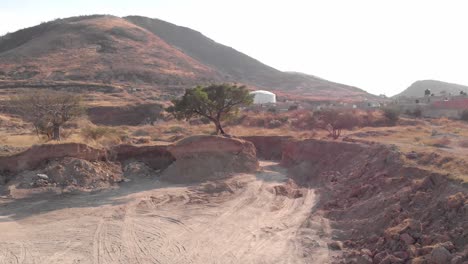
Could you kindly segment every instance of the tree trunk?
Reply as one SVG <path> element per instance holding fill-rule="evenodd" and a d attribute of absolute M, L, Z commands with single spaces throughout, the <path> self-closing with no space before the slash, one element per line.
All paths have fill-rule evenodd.
<path fill-rule="evenodd" d="M 221 125 L 220 121 L 216 120 L 214 122 L 216 126 L 216 134 L 220 134 L 224 135 L 225 133 Z"/>
<path fill-rule="evenodd" d="M 54 124 L 53 127 L 53 140 L 55 140 L 60 141 L 61 137 L 60 139 L 60 125 L 56 124 Z"/>

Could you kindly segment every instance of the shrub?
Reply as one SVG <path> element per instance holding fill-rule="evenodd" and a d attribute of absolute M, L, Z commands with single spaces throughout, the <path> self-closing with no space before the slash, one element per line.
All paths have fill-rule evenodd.
<path fill-rule="evenodd" d="M 414 117 L 419 118 L 422 116 L 422 110 L 419 108 L 417 108 L 411 111 L 412 110 L 406 110 L 405 113 L 406 115 Z"/>
<path fill-rule="evenodd" d="M 297 129 L 304 130 L 311 130 L 315 128 L 317 123 L 317 121 L 313 113 L 309 111 L 297 111 L 292 113 L 290 117 L 291 123 L 292 126 Z"/>
<path fill-rule="evenodd" d="M 461 120 L 466 121 L 468 122 L 468 109 L 465 110 L 461 113 L 460 118 Z"/>
<path fill-rule="evenodd" d="M 392 108 L 384 108 L 383 110 L 382 108 L 383 114 L 384 116 L 391 125 L 395 125 L 396 123 L 399 119 L 400 112 L 396 109 Z"/>
<path fill-rule="evenodd" d="M 283 122 L 279 121 L 281 120 L 274 119 L 272 121 L 271 119 L 268 123 L 268 128 L 277 128 L 283 125 Z"/>
<path fill-rule="evenodd" d="M 183 127 L 179 126 L 173 126 L 171 127 L 167 130 L 164 132 L 170 134 L 176 133 L 180 133 L 184 131 L 185 129 Z"/>
<path fill-rule="evenodd" d="M 269 107 L 267 111 L 271 113 L 277 113 L 277 109 L 273 107 L 270 107 L 270 109 Z"/>
<path fill-rule="evenodd" d="M 448 146 L 451 142 L 450 138 L 444 137 L 442 138 L 435 139 L 426 143 L 427 144 L 431 146 L 440 148 L 444 148 L 448 147 Z"/>
<path fill-rule="evenodd" d="M 291 105 L 288 107 L 288 111 L 293 111 L 298 109 L 298 105 Z"/>

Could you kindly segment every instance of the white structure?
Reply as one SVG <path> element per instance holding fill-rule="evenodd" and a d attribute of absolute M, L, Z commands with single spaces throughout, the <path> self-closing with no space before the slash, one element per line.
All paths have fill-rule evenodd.
<path fill-rule="evenodd" d="M 267 91 L 262 90 L 258 90 L 256 91 L 250 92 L 250 94 L 254 94 L 254 104 L 261 104 L 276 103 L 276 96 L 274 93 Z"/>

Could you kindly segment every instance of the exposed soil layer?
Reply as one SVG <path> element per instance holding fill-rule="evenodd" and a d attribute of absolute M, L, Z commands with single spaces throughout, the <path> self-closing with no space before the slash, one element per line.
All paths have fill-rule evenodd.
<path fill-rule="evenodd" d="M 167 146 L 160 145 L 148 146 L 143 146 L 125 145 L 126 144 L 116 146 L 110 149 L 110 159 L 115 160 L 121 163 L 125 166 L 129 162 L 137 161 L 145 163 L 146 165 L 155 170 L 163 170 L 167 168 L 171 163 L 175 161 L 174 156 L 167 150 Z"/>
<path fill-rule="evenodd" d="M 162 173 L 162 179 L 173 182 L 185 183 L 190 182 L 198 182 L 208 180 L 219 179 L 227 176 L 232 173 L 253 172 L 258 169 L 258 162 L 254 145 L 250 142 L 238 139 L 218 136 L 192 136 L 179 141 L 172 145 L 168 146 L 168 151 L 177 159 Z"/>
<path fill-rule="evenodd" d="M 107 155 L 106 150 L 93 148 L 87 145 L 78 143 L 66 143 L 62 144 L 52 144 L 36 145 L 20 153 L 9 156 L 0 156 L 0 172 L 12 173 L 35 169 L 52 159 L 68 157 L 72 157 L 85 160 L 94 161 L 106 159 Z"/>
<path fill-rule="evenodd" d="M 402 164 L 401 153 L 390 147 L 374 144 L 369 145 L 340 142 L 331 142 L 312 140 L 289 142 L 284 148 L 282 164 L 290 168 L 289 173 L 300 185 L 319 187 L 320 199 L 318 206 L 331 221 L 331 225 L 335 230 L 332 235 L 334 239 L 341 242 L 344 248 L 343 263 L 461 263 L 468 260 L 468 189 L 466 185 L 449 177 L 416 168 L 406 167 Z"/>
<path fill-rule="evenodd" d="M 246 137 L 241 137 L 241 139 L 252 142 L 256 149 L 257 156 L 259 159 L 272 160 L 281 160 L 282 156 L 283 149 L 283 145 L 287 142 L 292 140 L 292 137 L 288 136 L 244 136 Z"/>

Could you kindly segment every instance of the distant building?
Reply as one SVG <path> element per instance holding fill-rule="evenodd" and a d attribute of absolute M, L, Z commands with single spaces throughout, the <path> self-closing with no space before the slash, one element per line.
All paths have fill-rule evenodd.
<path fill-rule="evenodd" d="M 274 93 L 267 91 L 261 90 L 257 90 L 249 93 L 254 95 L 254 104 L 275 104 L 276 102 L 276 96 Z"/>
<path fill-rule="evenodd" d="M 432 103 L 432 106 L 439 109 L 452 109 L 463 110 L 468 109 L 468 98 L 466 98 L 459 96 L 461 97 L 454 97 L 450 98 L 450 100 L 447 98 L 442 101 L 436 101 Z"/>

